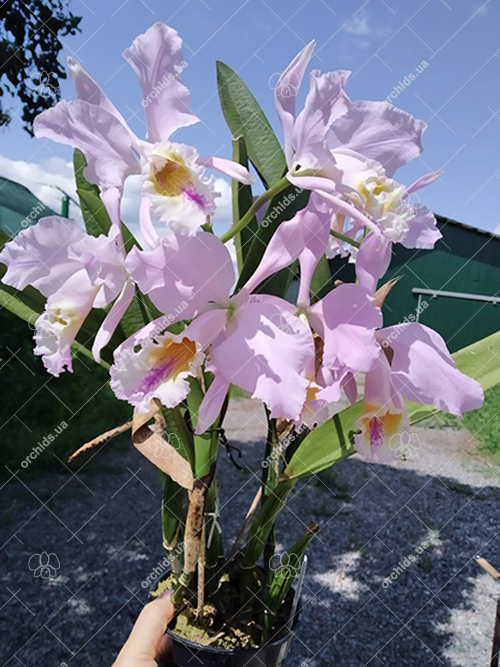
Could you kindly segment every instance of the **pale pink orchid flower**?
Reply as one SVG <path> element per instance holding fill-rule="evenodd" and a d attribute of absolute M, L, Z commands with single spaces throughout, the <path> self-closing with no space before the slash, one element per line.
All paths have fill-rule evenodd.
<path fill-rule="evenodd" d="M 158 398 L 168 409 L 178 405 L 189 393 L 188 377 L 193 376 L 203 361 L 214 376 L 199 410 L 197 432 L 203 432 L 212 425 L 219 413 L 230 385 L 235 384 L 266 404 L 272 416 L 295 420 L 300 414 L 306 397 L 308 382 L 302 375 L 302 371 L 314 354 L 314 345 L 309 327 L 294 314 L 295 307 L 282 299 L 262 294 L 252 295 L 251 291 L 270 275 L 269 268 L 275 248 L 268 249 L 251 281 L 236 295 L 230 296 L 235 280 L 234 269 L 229 251 L 217 237 L 203 231 L 190 238 L 166 237 L 158 248 L 150 252 L 132 251 L 127 261 L 128 269 L 141 290 L 149 295 L 154 304 L 170 316 L 152 322 L 119 346 L 115 352 L 114 363 L 111 369 L 111 386 L 117 397 L 128 401 L 140 411 L 148 411 L 152 398 Z M 170 324 L 187 318 L 194 318 L 180 334 L 174 335 L 166 330 Z M 276 268 L 282 259 L 274 255 Z"/>
<path fill-rule="evenodd" d="M 480 408 L 483 402 L 483 391 L 480 384 L 457 369 L 442 337 L 430 328 L 415 322 L 380 329 L 375 333 L 379 348 L 375 365 L 366 372 L 364 392 L 365 412 L 356 425 L 362 432 L 355 436 L 355 447 L 365 459 L 378 463 L 393 460 L 401 449 L 402 438 L 408 437 L 409 420 L 403 399 L 416 403 L 433 405 L 439 410 L 461 416 L 464 412 Z M 385 273 L 390 264 L 392 244 L 370 234 L 363 240 L 356 259 L 356 270 L 359 283 L 372 294 L 376 291 L 378 281 Z"/>
<path fill-rule="evenodd" d="M 96 334 L 92 350 L 96 361 L 100 361 L 100 352 L 109 341 L 133 297 L 135 288 L 126 270 L 124 253 L 117 228 L 112 227 L 108 236 L 93 237 L 89 235 L 74 222 L 55 216 L 43 218 L 35 225 L 19 232 L 16 237 L 7 243 L 0 254 L 0 262 L 7 266 L 7 271 L 1 281 L 21 291 L 30 284 L 47 298 L 44 311 L 35 322 L 35 354 L 41 355 L 45 368 L 53 375 L 58 376 L 66 370 L 72 371 L 71 346 L 91 309 L 105 307 L 114 302 Z"/>
<path fill-rule="evenodd" d="M 143 199 L 140 211 L 140 224 L 143 237 L 152 248 L 159 244 L 159 237 L 151 218 L 151 213 L 179 233 L 193 235 L 216 211 L 216 198 L 221 195 L 216 189 L 216 179 L 205 175 L 205 168 L 213 169 L 249 185 L 254 179 L 244 167 L 230 160 L 216 157 L 201 157 L 194 147 L 172 141 L 171 137 L 176 130 L 196 123 L 199 119 L 189 111 L 190 93 L 179 77 L 186 65 L 182 52 L 182 41 L 177 32 L 163 23 L 156 23 L 143 34 L 137 37 L 123 55 L 136 74 L 142 91 L 147 130 L 147 140 L 141 140 L 132 131 L 122 115 L 99 86 L 75 59 L 68 58 L 68 66 L 78 98 L 74 101 L 62 101 L 35 118 L 34 132 L 37 137 L 46 137 L 82 150 L 88 162 L 85 174 L 88 180 L 101 188 L 101 195 L 113 222 L 120 228 L 120 205 L 125 179 L 132 174 L 141 174 Z"/>
<path fill-rule="evenodd" d="M 298 259 L 300 266 L 300 282 L 295 313 L 321 341 L 320 363 L 315 363 L 315 359 L 311 359 L 301 373 L 308 383 L 306 398 L 296 422 L 297 426 L 304 422 L 309 427 L 321 425 L 324 421 L 344 407 L 339 401 L 344 393 L 352 404 L 356 401 L 356 385 L 353 374 L 370 369 L 377 355 L 379 347 L 375 337 L 375 330 L 383 325 L 380 309 L 373 306 L 373 295 L 363 285 L 345 284 L 336 287 L 311 306 L 311 282 L 318 263 L 328 247 L 330 223 L 332 211 L 321 196 L 313 192 L 306 208 L 300 211 L 291 219 L 280 224 L 270 241 L 259 268 L 257 276 L 253 276 L 243 289 L 249 291 L 275 272 L 288 266 Z"/>
<path fill-rule="evenodd" d="M 302 188 L 315 191 L 325 198 L 333 209 L 332 223 L 338 231 L 354 238 L 367 228 L 377 235 L 411 248 L 432 248 L 441 235 L 436 226 L 436 219 L 430 210 L 411 198 L 416 191 L 432 183 L 440 176 L 441 172 L 426 174 L 408 188 L 392 179 L 396 170 L 422 153 L 422 136 L 427 124 L 386 102 L 350 101 L 344 90 L 350 72 L 340 70 L 321 74 L 315 69 L 310 74 L 310 88 L 303 110 L 296 116 L 296 98 L 316 45 L 314 40 L 300 52 L 281 75 L 276 89 L 275 102 L 283 130 L 289 180 Z M 296 174 L 306 170 L 314 173 L 302 176 Z M 349 223 L 347 230 L 340 230 L 347 219 Z"/>

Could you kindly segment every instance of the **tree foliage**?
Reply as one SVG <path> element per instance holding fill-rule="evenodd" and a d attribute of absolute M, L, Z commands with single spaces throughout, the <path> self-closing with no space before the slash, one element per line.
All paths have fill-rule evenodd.
<path fill-rule="evenodd" d="M 59 80 L 67 77 L 66 73 L 58 58 L 60 52 L 64 45 L 63 37 L 76 34 L 81 18 L 73 15 L 69 10 L 66 3 L 58 0 L 7 0 L 0 4 L 0 125 L 6 125 L 17 111 L 6 109 L 1 97 L 7 93 L 18 97 L 21 103 L 21 112 L 20 117 L 26 130 L 30 133 L 34 118 L 42 111 L 52 106 L 59 98 Z"/>

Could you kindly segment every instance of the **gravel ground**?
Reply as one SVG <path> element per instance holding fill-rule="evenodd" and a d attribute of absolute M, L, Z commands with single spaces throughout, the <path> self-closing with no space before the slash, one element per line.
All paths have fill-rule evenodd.
<path fill-rule="evenodd" d="M 288 508 L 282 513 L 278 534 L 287 537 L 282 550 L 296 538 L 312 518 L 324 526 L 309 552 L 309 565 L 302 596 L 303 610 L 287 667 L 436 665 L 473 667 L 488 666 L 497 586 L 472 560 L 479 551 L 494 564 L 500 565 L 497 540 L 500 492 L 500 472 L 477 455 L 466 433 L 444 430 L 417 430 L 421 446 L 410 459 L 387 466 L 366 464 L 352 456 L 327 474 L 298 485 Z M 101 449 L 75 474 L 60 463 L 60 471 L 37 477 L 14 477 L 0 489 L 0 533 L 1 555 L 0 584 L 1 664 L 33 666 L 92 665 L 109 667 L 147 596 L 140 584 L 163 556 L 159 536 L 159 492 L 155 470 L 143 457 L 124 442 Z M 244 472 L 238 474 L 222 451 L 220 476 L 223 490 L 221 520 L 229 535 L 235 534 L 257 488 L 265 426 L 262 409 L 251 400 L 233 406 L 227 418 L 227 433 L 233 443 L 241 448 Z M 49 578 L 39 577 L 42 552 L 51 554 Z M 429 545 L 418 555 L 419 545 Z M 395 578 L 383 585 L 392 572 Z"/>

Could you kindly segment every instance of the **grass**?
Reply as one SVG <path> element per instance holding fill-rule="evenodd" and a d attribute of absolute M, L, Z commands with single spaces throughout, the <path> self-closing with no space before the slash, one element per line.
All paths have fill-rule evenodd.
<path fill-rule="evenodd" d="M 466 429 L 477 439 L 481 453 L 491 458 L 495 463 L 500 464 L 500 384 L 486 391 L 484 404 L 482 408 L 464 414 L 462 421 L 453 415 L 443 414 L 439 415 L 439 419 L 434 418 L 429 425 L 434 428 L 447 428 Z"/>

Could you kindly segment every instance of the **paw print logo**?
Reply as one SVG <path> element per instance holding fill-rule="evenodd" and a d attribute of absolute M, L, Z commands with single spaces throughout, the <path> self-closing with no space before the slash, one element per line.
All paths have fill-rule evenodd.
<path fill-rule="evenodd" d="M 389 446 L 395 453 L 396 458 L 408 459 L 413 456 L 416 456 L 421 446 L 419 438 L 415 433 L 409 433 L 406 431 L 393 435 L 390 440 Z"/>
<path fill-rule="evenodd" d="M 288 98 L 297 96 L 300 86 L 300 80 L 297 74 L 293 73 L 282 79 L 280 73 L 275 73 L 270 77 L 269 84 L 271 89 L 276 91 L 276 93 L 282 97 Z"/>
<path fill-rule="evenodd" d="M 299 558 L 296 554 L 288 554 L 286 551 L 281 554 L 275 554 L 270 561 L 270 568 L 280 576 L 286 576 L 295 577 L 299 573 L 301 565 Z"/>
<path fill-rule="evenodd" d="M 163 439 L 167 441 L 172 446 L 170 447 L 166 446 L 159 438 L 152 438 L 149 444 L 149 448 L 155 458 L 162 458 L 166 460 L 172 457 L 173 450 L 179 451 L 181 445 L 179 437 L 175 434 L 164 431 L 161 435 Z"/>
<path fill-rule="evenodd" d="M 34 573 L 34 577 L 40 577 L 43 579 L 48 579 L 56 576 L 57 571 L 60 567 L 60 563 L 58 558 L 54 553 L 48 554 L 45 551 L 40 554 L 35 554 L 31 556 L 28 562 L 28 567 Z"/>
<path fill-rule="evenodd" d="M 394 211 L 395 214 L 402 217 L 402 216 L 409 215 L 415 216 L 422 205 L 418 196 L 416 193 L 413 193 L 404 199 L 403 203 L 398 206 Z"/>
<path fill-rule="evenodd" d="M 36 91 L 41 95 L 47 95 L 54 92 L 60 88 L 59 80 L 56 74 L 43 70 L 40 72 L 35 72 L 31 74 L 27 82 L 27 85 L 31 90 Z"/>
<path fill-rule="evenodd" d="M 296 334 L 291 325 L 287 319 L 286 319 L 282 313 L 275 313 L 270 317 L 270 321 L 280 330 L 284 333 L 290 335 Z"/>

